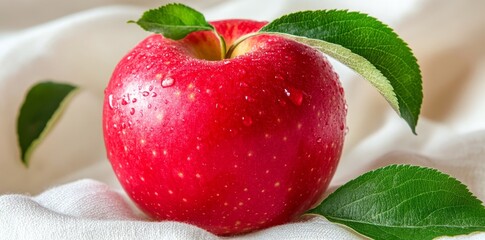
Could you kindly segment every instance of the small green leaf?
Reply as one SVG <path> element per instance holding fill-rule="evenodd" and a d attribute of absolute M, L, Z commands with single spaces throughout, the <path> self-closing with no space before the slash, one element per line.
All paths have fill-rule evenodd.
<path fill-rule="evenodd" d="M 63 106 L 70 95 L 75 92 L 76 87 L 68 84 L 58 83 L 48 81 L 36 84 L 30 89 L 21 107 L 17 121 L 17 127 L 18 141 L 21 152 L 21 161 L 28 167 L 30 155 L 37 145 L 60 116 L 62 112 Z"/>
<path fill-rule="evenodd" d="M 365 14 L 340 10 L 318 10 L 293 13 L 279 18 L 262 28 L 259 32 L 281 34 L 314 47 L 345 64 L 371 82 L 386 99 L 396 111 L 409 124 L 414 134 L 422 102 L 422 86 L 420 70 L 415 57 L 404 41 L 399 38 L 390 28 L 376 19 Z"/>
<path fill-rule="evenodd" d="M 148 31 L 161 34 L 165 37 L 175 40 L 178 40 L 183 38 L 191 32 L 205 30 L 214 30 L 214 27 L 207 22 L 201 13 L 185 5 L 176 3 L 173 3 L 162 6 L 157 9 L 153 9 L 146 11 L 138 21 L 128 21 L 131 23 L 137 23 L 139 26 Z"/>
<path fill-rule="evenodd" d="M 371 238 L 391 240 L 396 239 L 432 239 L 439 236 L 455 236 L 480 231 L 485 231 L 485 208 L 479 200 L 470 193 L 466 186 L 455 179 L 434 169 L 405 165 L 392 165 L 366 173 L 342 186 L 329 196 L 316 208 L 308 212 L 325 216 L 328 220 L 346 225 Z"/>

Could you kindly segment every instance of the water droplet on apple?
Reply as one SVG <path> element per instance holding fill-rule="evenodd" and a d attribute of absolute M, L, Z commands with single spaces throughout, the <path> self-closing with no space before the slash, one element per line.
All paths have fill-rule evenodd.
<path fill-rule="evenodd" d="M 316 143 L 321 143 L 322 142 L 322 138 L 320 137 L 318 137 L 316 141 L 318 142 Z"/>
<path fill-rule="evenodd" d="M 136 100 L 138 99 L 134 98 L 132 99 L 132 103 L 134 103 L 138 101 Z"/>
<path fill-rule="evenodd" d="M 114 109 L 113 100 L 113 96 L 111 93 L 108 97 L 109 107 L 112 109 Z"/>
<path fill-rule="evenodd" d="M 127 60 L 131 60 L 132 58 L 131 54 L 130 56 L 127 57 Z"/>
<path fill-rule="evenodd" d="M 302 104 L 303 98 L 303 92 L 302 90 L 290 87 L 284 89 L 286 95 L 294 105 L 299 106 Z"/>
<path fill-rule="evenodd" d="M 285 101 L 281 99 L 277 99 L 277 100 L 280 105 L 280 106 L 285 107 L 287 105 L 286 101 Z"/>
<path fill-rule="evenodd" d="M 148 91 L 144 91 L 143 90 L 142 95 L 146 97 L 147 95 L 148 97 L 149 93 Z"/>
<path fill-rule="evenodd" d="M 255 99 L 253 97 L 249 96 L 245 96 L 245 100 L 249 102 L 255 102 Z"/>
<path fill-rule="evenodd" d="M 164 79 L 163 79 L 161 84 L 163 88 L 169 87 L 173 85 L 174 83 L 174 79 L 169 77 L 168 77 Z"/>
<path fill-rule="evenodd" d="M 245 82 L 240 82 L 239 85 L 241 87 L 248 87 L 249 85 Z"/>
<path fill-rule="evenodd" d="M 277 80 L 281 80 L 279 81 L 285 80 L 283 79 L 285 78 L 280 75 L 275 75 L 275 77 L 273 77 Z"/>
<path fill-rule="evenodd" d="M 251 117 L 247 116 L 243 116 L 242 119 L 243 124 L 246 126 L 251 126 L 253 123 L 253 121 Z"/>
<path fill-rule="evenodd" d="M 130 109 L 130 114 L 133 115 L 135 114 L 135 109 L 133 108 Z"/>

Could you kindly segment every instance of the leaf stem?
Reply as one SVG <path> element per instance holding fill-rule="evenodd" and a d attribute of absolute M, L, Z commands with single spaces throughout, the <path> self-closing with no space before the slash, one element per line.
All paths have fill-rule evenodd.
<path fill-rule="evenodd" d="M 214 28 L 213 32 L 219 40 L 221 52 L 221 59 L 224 59 L 226 55 L 226 43 L 222 35 L 220 35 Z"/>

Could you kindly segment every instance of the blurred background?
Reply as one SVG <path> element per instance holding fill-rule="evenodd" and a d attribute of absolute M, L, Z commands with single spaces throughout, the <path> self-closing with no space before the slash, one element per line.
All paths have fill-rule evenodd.
<path fill-rule="evenodd" d="M 101 113 L 104 89 L 114 67 L 123 55 L 149 34 L 133 24 L 125 24 L 129 20 L 136 19 L 148 8 L 157 7 L 169 1 L 93 0 L 79 1 L 41 0 L 0 1 L 0 194 L 14 192 L 36 194 L 52 186 L 83 178 L 92 178 L 120 188 L 105 155 L 101 124 Z M 348 120 L 349 131 L 340 166 L 332 185 L 337 186 L 364 172 L 388 163 L 410 163 L 436 167 L 455 176 L 469 185 L 473 192 L 484 198 L 485 188 L 482 183 L 485 175 L 485 163 L 481 163 L 485 157 L 485 108 L 485 69 L 485 2 L 478 0 L 455 1 L 449 0 L 427 0 L 389 1 L 383 0 L 357 1 L 329 0 L 325 1 L 303 0 L 216 0 L 196 1 L 180 1 L 204 13 L 209 21 L 230 18 L 248 18 L 258 20 L 272 20 L 286 13 L 302 10 L 334 8 L 365 12 L 390 25 L 412 48 L 421 66 L 423 76 L 424 100 L 417 136 L 413 135 L 403 120 L 398 117 L 379 94 L 366 81 L 338 63 L 333 62 L 344 86 L 349 109 Z M 29 169 L 22 165 L 16 141 L 15 121 L 25 93 L 34 83 L 47 78 L 79 85 L 82 89 L 69 105 L 62 118 L 33 154 Z"/>

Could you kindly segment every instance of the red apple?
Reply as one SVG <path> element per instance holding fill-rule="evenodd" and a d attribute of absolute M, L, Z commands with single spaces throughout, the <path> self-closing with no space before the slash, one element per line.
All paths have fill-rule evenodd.
<path fill-rule="evenodd" d="M 141 42 L 119 62 L 105 91 L 103 123 L 105 141 L 108 157 L 121 184 L 136 204 L 148 215 L 158 220 L 174 220 L 196 225 L 213 233 L 223 235 L 242 233 L 291 221 L 319 202 L 334 173 L 340 157 L 345 133 L 345 118 L 346 112 L 343 91 L 336 74 L 322 53 L 310 47 L 282 37 L 273 35 L 258 35 L 242 42 L 228 59 L 221 59 L 219 41 L 211 31 L 193 32 L 181 41 L 175 41 L 153 34 Z M 211 23 L 226 40 L 228 47 L 241 36 L 258 30 L 266 23 L 243 20 L 225 20 Z"/>

